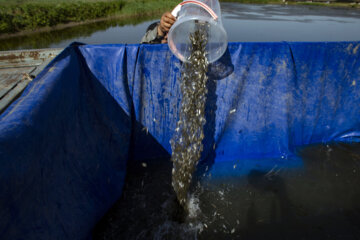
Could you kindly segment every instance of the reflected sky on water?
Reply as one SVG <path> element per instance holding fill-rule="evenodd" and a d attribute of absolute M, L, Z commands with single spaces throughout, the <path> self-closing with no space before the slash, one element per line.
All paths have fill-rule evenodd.
<path fill-rule="evenodd" d="M 329 41 L 353 41 L 360 40 L 360 9 L 350 9 L 312 6 L 266 5 L 232 4 L 230 3 L 222 3 L 223 23 L 228 35 L 229 41 Z"/>

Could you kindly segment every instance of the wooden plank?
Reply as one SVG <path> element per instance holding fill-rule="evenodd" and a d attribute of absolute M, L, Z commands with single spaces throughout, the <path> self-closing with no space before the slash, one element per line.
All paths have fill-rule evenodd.
<path fill-rule="evenodd" d="M 34 67 L 22 67 L 22 68 L 2 69 L 0 69 L 0 99 L 1 99 L 12 89 L 20 82 L 24 75 L 25 75 L 30 72 L 31 72 L 36 68 Z"/>
<path fill-rule="evenodd" d="M 0 113 L 1 113 L 21 94 L 26 87 L 31 81 L 33 79 L 29 78 L 23 78 L 25 79 L 21 79 L 12 90 L 1 99 L 0 100 Z"/>
<path fill-rule="evenodd" d="M 27 50 L 5 51 L 0 51 L 0 113 L 4 111 L 22 92 L 35 76 L 39 74 L 55 56 L 56 56 L 64 49 L 60 49 L 43 49 Z"/>
<path fill-rule="evenodd" d="M 27 50 L 5 51 L 1 51 L 0 54 L 0 68 L 8 68 L 24 66 L 36 66 L 40 65 L 45 61 L 49 59 L 52 59 L 59 54 L 62 50 L 63 49 L 54 48 L 56 49 L 43 49 Z"/>
<path fill-rule="evenodd" d="M 30 76 L 33 78 L 35 78 L 49 63 L 54 59 L 52 58 L 48 58 L 50 59 L 46 59 L 41 65 L 37 66 L 30 72 Z"/>

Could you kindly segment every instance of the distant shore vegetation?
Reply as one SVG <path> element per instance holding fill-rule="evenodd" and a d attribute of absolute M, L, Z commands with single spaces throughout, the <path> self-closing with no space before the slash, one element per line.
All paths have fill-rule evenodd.
<path fill-rule="evenodd" d="M 177 0 L 0 0 L 0 34 L 12 34 L 24 31 L 34 30 L 45 27 L 52 27 L 60 24 L 64 24 L 76 22 L 84 22 L 91 20 L 110 17 L 121 18 L 133 18 L 153 15 L 173 8 L 181 1 Z M 322 5 L 346 7 L 359 7 L 359 0 L 345 0 L 343 0 L 348 2 L 344 2 L 319 0 L 297 2 L 299 1 L 277 0 L 219 0 L 222 2 L 232 2 L 262 4 L 303 4 Z"/>
<path fill-rule="evenodd" d="M 51 27 L 60 24 L 64 24 L 72 22 L 83 22 L 83 21 L 109 17 L 120 17 L 127 18 L 152 14 L 170 9 L 175 6 L 180 1 L 170 0 L 0 0 L 0 34 L 7 33 L 15 33 L 24 30 L 33 30 L 44 27 Z"/>

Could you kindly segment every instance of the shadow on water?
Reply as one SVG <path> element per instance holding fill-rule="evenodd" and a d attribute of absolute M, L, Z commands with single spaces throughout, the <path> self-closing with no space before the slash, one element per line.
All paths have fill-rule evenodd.
<path fill-rule="evenodd" d="M 304 147 L 298 151 L 299 156 L 304 160 L 305 169 L 282 169 L 281 171 L 271 170 L 267 172 L 252 170 L 246 176 L 234 179 L 230 178 L 219 182 L 212 180 L 208 183 L 199 198 L 202 203 L 201 208 L 208 226 L 198 239 L 318 239 L 359 239 L 360 233 L 360 192 L 359 188 L 360 180 L 360 144 L 333 144 L 329 145 L 316 145 Z"/>
<path fill-rule="evenodd" d="M 335 144 L 310 146 L 300 149 L 298 153 L 304 162 L 304 169 L 286 169 L 265 171 L 253 170 L 243 177 L 230 177 L 219 182 L 214 179 L 204 180 L 193 190 L 199 199 L 201 212 L 196 220 L 201 223 L 202 229 L 190 228 L 189 223 L 180 222 L 175 218 L 179 216 L 179 207 L 175 202 L 176 197 L 171 185 L 171 171 L 172 165 L 169 155 L 157 159 L 133 158 L 128 163 L 127 176 L 122 196 L 97 225 L 94 229 L 93 239 L 277 239 L 357 239 L 360 234 L 360 199 L 360 145 Z M 165 153 L 161 145 L 149 134 L 145 134 L 141 129 L 141 125 L 137 124 L 135 131 L 140 133 L 139 137 L 148 142 L 148 151 L 152 149 L 160 155 Z M 135 151 L 141 150 L 134 146 Z"/>
<path fill-rule="evenodd" d="M 279 203 L 280 209 L 280 217 L 282 222 L 290 222 L 293 218 L 293 216 L 290 205 L 290 201 L 287 194 L 286 187 L 285 183 L 283 178 L 278 175 L 274 175 L 264 172 L 256 170 L 252 170 L 248 175 L 248 181 L 251 186 L 260 191 L 269 192 L 274 194 Z M 257 225 L 254 220 L 256 218 L 252 216 L 251 212 L 252 214 L 253 201 L 252 204 L 248 211 L 248 227 L 251 228 Z M 271 218 L 273 223 L 277 216 L 275 203 L 271 205 Z"/>
<path fill-rule="evenodd" d="M 75 41 L 76 38 L 85 37 L 91 36 L 94 32 L 104 31 L 112 27 L 119 27 L 127 25 L 135 25 L 147 21 L 160 18 L 157 14 L 152 16 L 142 16 L 134 18 L 124 19 L 110 19 L 98 22 L 83 24 L 76 26 L 56 30 L 52 30 L 48 31 L 29 34 L 22 36 L 18 36 L 4 39 L 0 39 L 0 50 L 2 51 L 6 50 L 23 49 L 30 49 L 47 48 L 52 45 L 59 43 L 65 40 Z"/>

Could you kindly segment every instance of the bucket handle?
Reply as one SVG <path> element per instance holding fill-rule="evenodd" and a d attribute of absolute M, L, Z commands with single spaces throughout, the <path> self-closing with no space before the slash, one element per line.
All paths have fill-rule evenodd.
<path fill-rule="evenodd" d="M 172 15 L 176 16 L 177 14 L 180 10 L 183 5 L 189 4 L 193 4 L 197 5 L 201 7 L 209 13 L 215 21 L 219 18 L 218 17 L 214 11 L 206 4 L 202 2 L 195 0 L 187 0 L 189 1 L 184 1 L 180 3 L 176 6 L 172 12 Z"/>

